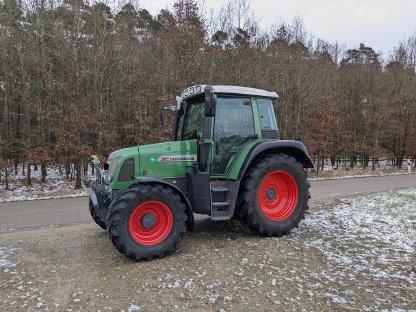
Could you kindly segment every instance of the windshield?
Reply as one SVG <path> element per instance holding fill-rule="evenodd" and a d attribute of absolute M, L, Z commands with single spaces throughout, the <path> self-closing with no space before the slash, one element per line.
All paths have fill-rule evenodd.
<path fill-rule="evenodd" d="M 202 129 L 204 110 L 204 101 L 195 103 L 189 104 L 186 110 L 184 118 L 184 124 L 182 130 L 182 140 L 198 139 L 198 136 L 202 136 Z"/>

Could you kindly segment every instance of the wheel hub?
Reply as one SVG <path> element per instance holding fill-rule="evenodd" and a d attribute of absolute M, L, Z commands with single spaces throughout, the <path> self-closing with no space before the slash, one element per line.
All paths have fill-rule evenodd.
<path fill-rule="evenodd" d="M 258 188 L 258 202 L 261 210 L 265 216 L 274 221 L 282 221 L 289 217 L 295 210 L 297 205 L 299 192 L 296 182 L 290 173 L 282 170 L 277 170 L 271 172 L 264 177 Z"/>
<path fill-rule="evenodd" d="M 146 229 L 150 229 L 154 227 L 156 225 L 157 221 L 156 215 L 151 213 L 147 213 L 146 215 L 145 213 L 141 219 L 141 225 Z"/>
<path fill-rule="evenodd" d="M 266 197 L 268 200 L 272 200 L 276 198 L 277 192 L 274 188 L 268 188 L 266 191 Z"/>

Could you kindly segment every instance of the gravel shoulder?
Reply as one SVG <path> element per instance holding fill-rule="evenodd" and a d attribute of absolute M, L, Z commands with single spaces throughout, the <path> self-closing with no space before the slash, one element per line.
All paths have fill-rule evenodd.
<path fill-rule="evenodd" d="M 416 224 L 416 190 L 413 188 L 332 200 L 314 200 L 306 218 L 292 234 L 281 238 L 264 238 L 254 235 L 236 221 L 216 223 L 204 217 L 197 219 L 194 233 L 188 233 L 178 247 L 178 251 L 165 259 L 137 263 L 118 253 L 112 245 L 106 232 L 91 223 L 12 232 L 0 234 L 0 306 L 2 311 L 40 311 L 45 310 L 68 311 L 169 311 L 174 310 L 201 311 L 251 311 L 291 310 L 322 311 L 416 309 L 416 267 L 415 250 Z"/>

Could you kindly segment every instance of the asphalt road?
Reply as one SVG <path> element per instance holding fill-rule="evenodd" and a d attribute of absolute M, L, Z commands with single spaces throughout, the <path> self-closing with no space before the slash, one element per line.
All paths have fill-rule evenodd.
<path fill-rule="evenodd" d="M 88 201 L 86 197 L 40 200 L 0 203 L 0 232 L 19 230 L 32 228 L 91 222 L 91 218 L 87 207 Z M 416 186 L 416 173 L 409 175 L 401 175 L 378 177 L 356 178 L 332 180 L 311 181 L 312 186 L 311 188 L 312 200 L 319 200 L 344 195 L 348 195 L 378 191 Z"/>

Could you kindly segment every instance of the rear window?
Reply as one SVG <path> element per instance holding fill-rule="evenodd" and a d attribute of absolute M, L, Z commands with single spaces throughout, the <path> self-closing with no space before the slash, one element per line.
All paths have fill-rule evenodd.
<path fill-rule="evenodd" d="M 259 114 L 261 129 L 264 130 L 277 130 L 277 125 L 275 116 L 273 108 L 272 101 L 269 99 L 258 99 L 256 100 Z"/>

